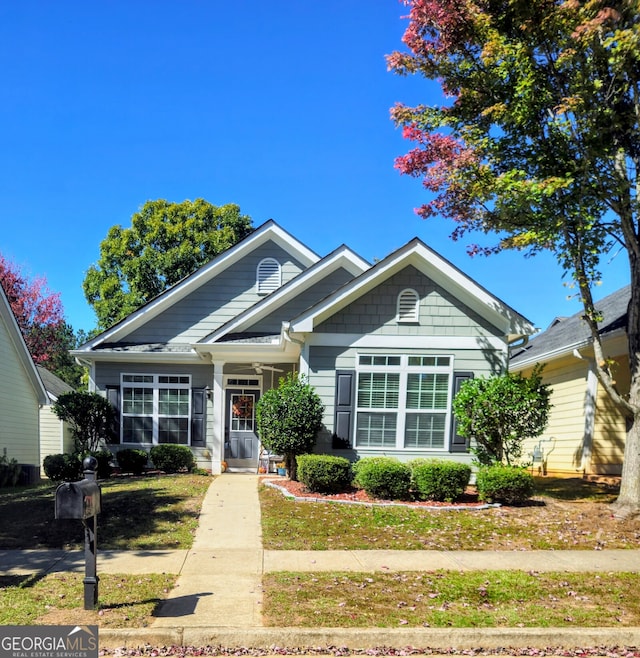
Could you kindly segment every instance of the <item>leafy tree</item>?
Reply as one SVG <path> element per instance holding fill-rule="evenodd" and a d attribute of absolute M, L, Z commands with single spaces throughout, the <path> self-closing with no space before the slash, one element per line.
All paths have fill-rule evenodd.
<path fill-rule="evenodd" d="M 97 393 L 74 391 L 60 395 L 52 408 L 57 417 L 69 423 L 75 446 L 75 452 L 79 454 L 98 451 L 103 445 L 111 442 L 114 438 L 113 431 L 115 419 L 115 410 L 108 400 Z"/>
<path fill-rule="evenodd" d="M 464 382 L 452 403 L 457 422 L 457 429 L 461 435 L 475 440 L 476 445 L 473 449 L 480 464 L 487 465 L 498 463 L 514 464 L 522 455 L 522 444 L 524 439 L 540 436 L 547 426 L 550 407 L 550 396 L 552 391 L 548 385 L 542 383 L 541 373 L 542 367 L 538 364 L 528 378 L 518 374 L 508 373 L 501 376 L 471 379 Z"/>
<path fill-rule="evenodd" d="M 291 480 L 297 480 L 296 455 L 309 453 L 315 444 L 316 436 L 322 425 L 322 418 L 324 407 L 318 395 L 306 381 L 303 375 L 299 376 L 290 372 L 286 377 L 281 378 L 278 387 L 265 392 L 256 405 L 256 423 L 261 442 L 269 451 L 283 455 Z"/>
<path fill-rule="evenodd" d="M 514 0 L 507 2 L 460 0 L 407 0 L 410 21 L 403 40 L 409 50 L 388 56 L 389 68 L 401 75 L 417 73 L 440 83 L 445 100 L 439 105 L 395 106 L 391 116 L 416 147 L 395 162 L 401 173 L 421 178 L 431 197 L 418 211 L 424 218 L 439 214 L 456 222 L 452 237 L 456 240 L 469 231 L 497 234 L 494 244 L 470 246 L 470 253 L 490 253 L 506 249 L 524 250 L 528 255 L 549 249 L 577 285 L 594 344 L 599 381 L 629 419 L 620 493 L 616 503 L 618 516 L 640 512 L 640 232 L 637 192 L 640 182 L 640 26 L 637 2 L 596 0 L 582 1 Z M 592 286 L 599 279 L 601 256 L 615 248 L 628 255 L 631 290 L 628 325 L 631 389 L 628 396 L 620 394 L 600 341 L 597 324 L 602 317 L 592 297 Z"/>
<path fill-rule="evenodd" d="M 216 255 L 237 243 L 252 231 L 251 220 L 247 215 L 241 215 L 238 205 L 230 204 L 217 207 L 202 199 L 174 203 L 163 200 L 149 201 L 132 217 L 131 227 L 113 226 L 100 246 L 100 259 L 89 268 L 83 283 L 85 297 L 96 313 L 99 328 L 104 329 L 119 321 L 210 260 Z"/>
<path fill-rule="evenodd" d="M 64 321 L 64 314 L 60 294 L 51 292 L 44 277 L 30 279 L 20 271 L 19 267 L 0 254 L 0 283 L 6 295 L 21 332 L 34 362 L 45 367 L 72 386 L 77 387 L 80 383 L 82 370 L 73 360 L 68 350 L 75 346 L 73 328 Z"/>

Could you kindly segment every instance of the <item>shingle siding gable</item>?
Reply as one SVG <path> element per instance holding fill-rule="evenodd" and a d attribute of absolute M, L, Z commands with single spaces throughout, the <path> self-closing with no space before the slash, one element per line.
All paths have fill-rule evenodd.
<path fill-rule="evenodd" d="M 203 285 L 167 310 L 127 336 L 126 341 L 137 343 L 187 343 L 196 342 L 262 299 L 265 295 L 258 295 L 256 288 L 256 276 L 258 263 L 267 257 L 276 258 L 282 267 L 282 280 L 283 284 L 297 276 L 305 267 L 274 242 L 268 242 Z"/>
<path fill-rule="evenodd" d="M 374 335 L 475 336 L 487 337 L 500 335 L 500 331 L 412 266 L 408 266 L 322 323 L 317 328 L 318 333 L 357 333 Z M 398 295 L 407 288 L 415 290 L 420 297 L 419 308 L 419 322 L 415 324 L 397 323 L 397 303 Z"/>

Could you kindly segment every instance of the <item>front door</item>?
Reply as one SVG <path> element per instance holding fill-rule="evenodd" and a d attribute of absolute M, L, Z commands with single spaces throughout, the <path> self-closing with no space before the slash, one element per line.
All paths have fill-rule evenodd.
<path fill-rule="evenodd" d="M 259 453 L 259 440 L 256 433 L 255 418 L 255 408 L 261 392 L 257 389 L 247 389 L 231 388 L 226 390 L 225 427 L 225 458 L 230 468 L 257 468 Z"/>

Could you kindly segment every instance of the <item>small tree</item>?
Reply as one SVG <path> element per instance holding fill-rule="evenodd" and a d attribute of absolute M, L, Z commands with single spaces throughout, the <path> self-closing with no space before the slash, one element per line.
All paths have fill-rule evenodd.
<path fill-rule="evenodd" d="M 52 408 L 57 417 L 69 423 L 74 440 L 76 453 L 81 453 L 98 451 L 103 444 L 112 442 L 113 437 L 113 428 L 115 420 L 115 412 L 113 407 L 107 399 L 96 393 L 74 391 L 60 395 Z"/>
<path fill-rule="evenodd" d="M 291 372 L 288 376 L 280 379 L 278 388 L 269 390 L 261 397 L 256 406 L 256 423 L 261 442 L 268 450 L 283 455 L 291 480 L 297 480 L 296 455 L 310 452 L 315 444 L 316 436 L 322 425 L 322 418 L 324 407 L 318 395 L 306 381 L 303 375 L 299 376 Z"/>
<path fill-rule="evenodd" d="M 475 439 L 476 443 L 474 450 L 480 464 L 487 465 L 498 463 L 512 464 L 522 456 L 522 443 L 525 438 L 537 437 L 543 433 L 548 421 L 551 389 L 541 381 L 542 366 L 538 363 L 529 378 L 518 374 L 508 373 L 502 376 L 468 380 L 463 383 L 453 402 L 453 408 L 458 424 L 458 432 L 463 436 Z"/>

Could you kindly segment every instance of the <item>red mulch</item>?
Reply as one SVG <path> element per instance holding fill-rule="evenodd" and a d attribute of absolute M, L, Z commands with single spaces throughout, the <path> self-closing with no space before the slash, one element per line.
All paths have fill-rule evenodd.
<path fill-rule="evenodd" d="M 330 501 L 346 501 L 367 504 L 400 504 L 415 507 L 448 508 L 466 508 L 483 507 L 487 504 L 479 500 L 475 488 L 469 487 L 460 499 L 452 503 L 433 501 L 394 501 L 371 498 L 364 490 L 353 488 L 337 494 L 322 494 L 309 491 L 302 483 L 293 481 L 287 478 L 273 476 L 265 476 L 262 481 L 267 481 L 286 490 L 290 495 L 301 498 Z"/>

